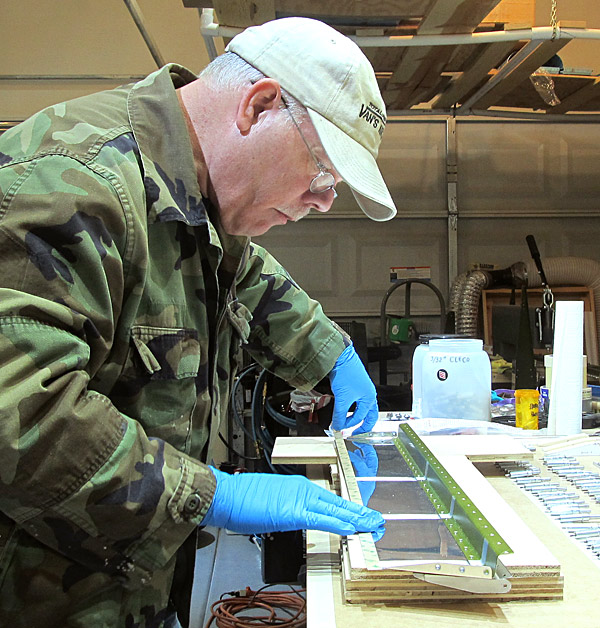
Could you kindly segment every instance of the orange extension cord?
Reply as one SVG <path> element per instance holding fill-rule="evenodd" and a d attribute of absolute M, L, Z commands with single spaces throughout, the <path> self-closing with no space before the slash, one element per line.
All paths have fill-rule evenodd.
<path fill-rule="evenodd" d="M 276 626 L 282 628 L 306 628 L 306 602 L 302 594 L 306 590 L 290 588 L 292 592 L 282 591 L 264 591 L 269 587 L 275 585 L 267 585 L 255 591 L 247 587 L 242 591 L 231 592 L 223 594 L 220 599 L 212 604 L 211 609 L 212 616 L 206 624 L 205 628 L 209 628 L 216 621 L 217 628 L 249 628 L 271 626 Z M 253 611 L 252 614 L 240 615 L 243 611 Z"/>

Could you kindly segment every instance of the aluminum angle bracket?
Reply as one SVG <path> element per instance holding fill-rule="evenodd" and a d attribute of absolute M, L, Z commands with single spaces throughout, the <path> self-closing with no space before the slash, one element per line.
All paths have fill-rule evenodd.
<path fill-rule="evenodd" d="M 489 568 L 485 568 L 481 577 L 470 571 L 469 567 L 439 563 L 435 563 L 432 570 L 430 564 L 424 569 L 415 565 L 412 569 L 414 577 L 424 581 L 438 585 L 473 593 L 486 594 L 508 593 L 512 586 L 509 578 L 512 574 L 499 562 L 494 576 Z M 453 573 L 451 568 L 458 568 L 459 574 Z"/>
<path fill-rule="evenodd" d="M 482 594 L 488 594 L 508 593 L 511 589 L 511 584 L 508 579 L 495 577 L 490 579 L 474 578 L 466 576 L 457 576 L 426 574 L 413 572 L 414 577 L 429 583 L 473 593 Z"/>

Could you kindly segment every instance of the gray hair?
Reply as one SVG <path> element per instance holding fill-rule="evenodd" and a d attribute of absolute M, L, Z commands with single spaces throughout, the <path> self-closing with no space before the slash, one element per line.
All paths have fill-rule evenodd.
<path fill-rule="evenodd" d="M 238 91 L 250 83 L 254 83 L 267 76 L 233 52 L 226 52 L 217 57 L 204 68 L 199 76 L 208 81 L 213 88 L 220 90 Z M 282 88 L 282 96 L 286 104 L 295 118 L 300 124 L 307 116 L 306 108 L 294 97 Z"/>

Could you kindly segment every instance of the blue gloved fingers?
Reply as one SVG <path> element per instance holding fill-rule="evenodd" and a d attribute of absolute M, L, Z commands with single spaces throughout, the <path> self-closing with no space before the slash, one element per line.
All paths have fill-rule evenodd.
<path fill-rule="evenodd" d="M 377 529 L 377 530 L 372 533 L 373 538 L 374 542 L 378 541 L 384 536 L 385 532 L 385 523 L 382 523 Z"/>
<path fill-rule="evenodd" d="M 363 423 L 355 430 L 354 430 L 353 434 L 359 434 L 368 432 L 372 430 L 378 419 L 378 405 L 376 399 L 368 408 L 366 415 L 363 420 Z M 356 423 L 352 423 L 352 425 L 356 425 Z M 353 416 L 356 415 L 356 411 Z"/>
<path fill-rule="evenodd" d="M 381 513 L 361 505 L 338 498 L 342 501 L 341 505 L 329 501 L 321 500 L 311 508 L 311 514 L 331 517 L 337 520 L 351 524 L 356 532 L 368 532 L 376 530 L 384 521 Z"/>
<path fill-rule="evenodd" d="M 334 399 L 334 407 L 332 417 L 331 427 L 333 430 L 340 431 L 346 428 L 351 427 L 359 423 L 361 421 L 353 421 L 354 415 L 347 416 L 349 409 L 353 402 L 348 403 L 338 395 Z"/>
<path fill-rule="evenodd" d="M 371 517 L 366 518 L 362 517 L 354 517 L 350 521 L 346 521 L 338 516 L 321 513 L 311 512 L 307 514 L 305 528 L 325 531 L 345 536 L 361 532 L 372 532 L 378 535 L 383 536 L 384 523 L 383 518 Z"/>
<path fill-rule="evenodd" d="M 355 426 L 365 420 L 368 424 L 368 430 L 372 429 L 373 407 L 376 403 L 376 389 L 358 355 L 351 344 L 342 352 L 330 374 L 331 387 L 335 398 L 332 419 L 332 428 L 338 431 Z M 348 416 L 348 410 L 356 402 L 356 409 L 352 415 Z M 366 431 L 362 425 L 359 429 L 360 432 Z M 377 412 L 375 408 L 375 422 L 377 419 Z"/>
<path fill-rule="evenodd" d="M 320 502 L 324 504 L 323 508 L 325 508 L 329 505 L 334 506 L 347 511 L 353 515 L 357 515 L 362 517 L 374 514 L 379 515 L 381 514 L 362 505 L 345 499 L 321 487 L 315 486 L 319 491 L 318 497 Z"/>
<path fill-rule="evenodd" d="M 311 512 L 307 514 L 306 525 L 306 529 L 313 530 L 318 530 L 343 536 L 347 536 L 356 533 L 356 528 L 352 523 L 343 521 L 335 517 Z"/>
<path fill-rule="evenodd" d="M 340 397 L 335 397 L 331 426 L 333 430 L 339 431 L 353 427 L 363 422 L 353 433 L 358 434 L 371 431 L 378 419 L 378 404 L 376 398 L 353 400 L 349 405 Z M 347 415 L 349 408 L 356 400 L 357 408 L 351 415 Z"/>

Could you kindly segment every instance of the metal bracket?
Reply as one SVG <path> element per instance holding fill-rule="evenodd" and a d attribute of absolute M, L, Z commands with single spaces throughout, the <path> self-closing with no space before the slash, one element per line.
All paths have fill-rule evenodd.
<path fill-rule="evenodd" d="M 420 569 L 412 573 L 415 577 L 426 582 L 473 593 L 487 593 L 491 594 L 508 593 L 513 586 L 508 579 L 511 574 L 502 563 L 498 561 L 495 574 L 492 575 L 490 568 L 484 567 L 484 577 L 478 577 L 473 565 L 465 567 L 456 565 L 441 564 L 438 570 L 438 564 L 434 565 L 434 573 L 429 569 Z M 459 574 L 451 573 L 450 567 L 458 567 Z"/>
<path fill-rule="evenodd" d="M 442 586 L 473 593 L 486 594 L 508 593 L 511 589 L 511 584 L 509 580 L 495 577 L 490 579 L 474 578 L 466 576 L 432 575 L 432 574 L 414 572 L 413 575 L 417 578 L 426 582 Z"/>

